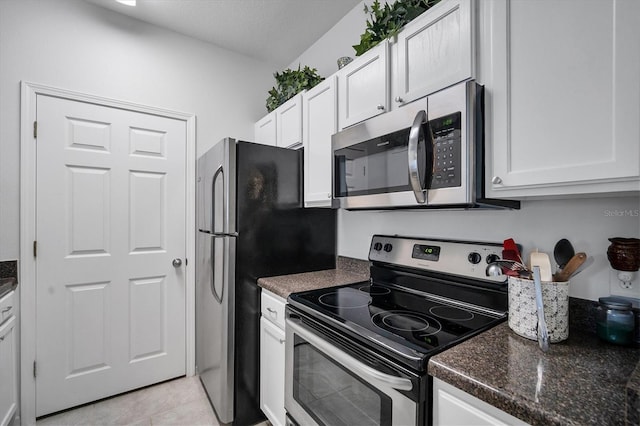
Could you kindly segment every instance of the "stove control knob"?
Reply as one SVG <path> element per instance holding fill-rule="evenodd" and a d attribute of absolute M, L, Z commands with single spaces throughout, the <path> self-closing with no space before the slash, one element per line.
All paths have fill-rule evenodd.
<path fill-rule="evenodd" d="M 493 263 L 500 259 L 500 257 L 496 254 L 489 254 L 486 259 L 486 263 L 489 264 Z"/>
<path fill-rule="evenodd" d="M 373 247 L 374 250 L 379 251 L 382 249 L 382 244 L 380 242 L 376 242 Z"/>
<path fill-rule="evenodd" d="M 471 252 L 468 256 L 468 261 L 473 264 L 477 264 L 482 260 L 482 256 L 479 253 L 475 252 Z"/>
<path fill-rule="evenodd" d="M 387 252 L 391 252 L 391 251 L 393 247 L 390 243 L 386 243 L 384 246 L 384 251 Z"/>

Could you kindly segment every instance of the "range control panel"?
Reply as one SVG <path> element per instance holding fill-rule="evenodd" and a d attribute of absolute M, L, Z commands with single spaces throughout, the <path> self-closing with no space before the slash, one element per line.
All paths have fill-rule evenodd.
<path fill-rule="evenodd" d="M 507 279 L 506 275 L 491 276 L 487 275 L 487 266 L 501 257 L 503 243 L 475 242 L 452 240 L 426 239 L 395 236 L 373 235 L 369 253 L 369 261 L 385 263 L 479 280 L 490 281 L 496 283 L 504 283 Z"/>

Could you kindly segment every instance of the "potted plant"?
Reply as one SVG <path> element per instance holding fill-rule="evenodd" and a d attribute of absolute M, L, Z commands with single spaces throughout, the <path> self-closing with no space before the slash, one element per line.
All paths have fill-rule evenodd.
<path fill-rule="evenodd" d="M 317 73 L 316 68 L 311 68 L 307 66 L 300 70 L 300 64 L 297 70 L 286 69 L 280 73 L 276 72 L 274 75 L 277 83 L 275 87 L 268 91 L 269 95 L 266 101 L 266 107 L 269 113 L 295 95 L 304 90 L 310 89 L 325 79 Z"/>
<path fill-rule="evenodd" d="M 356 56 L 360 56 L 383 40 L 393 37 L 409 22 L 439 2 L 441 0 L 397 0 L 391 5 L 387 3 L 382 7 L 379 0 L 375 0 L 370 8 L 365 4 L 364 11 L 371 18 L 366 21 L 367 26 L 364 32 L 360 37 L 360 44 L 352 46 L 356 52 Z"/>

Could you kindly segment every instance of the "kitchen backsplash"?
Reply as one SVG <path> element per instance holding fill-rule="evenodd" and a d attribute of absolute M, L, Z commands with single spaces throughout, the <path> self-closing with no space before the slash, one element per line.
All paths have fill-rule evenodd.
<path fill-rule="evenodd" d="M 571 278 L 570 297 L 596 301 L 599 297 L 608 296 L 618 283 L 616 276 L 609 264 L 606 253 L 610 237 L 640 237 L 639 217 L 640 201 L 638 197 L 592 198 L 547 200 L 523 200 L 521 210 L 427 210 L 353 211 L 339 210 L 338 221 L 338 255 L 361 259 L 367 259 L 372 234 L 379 234 L 501 242 L 508 238 L 513 238 L 522 245 L 525 258 L 536 249 L 546 252 L 553 258 L 553 247 L 560 238 L 568 238 L 577 252 L 584 251 L 594 262 L 582 272 Z M 640 272 L 634 282 L 636 292 L 640 295 Z"/>

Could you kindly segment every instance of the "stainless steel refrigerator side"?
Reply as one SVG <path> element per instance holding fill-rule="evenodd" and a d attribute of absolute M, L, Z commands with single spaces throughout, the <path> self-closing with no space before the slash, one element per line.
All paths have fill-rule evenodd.
<path fill-rule="evenodd" d="M 234 420 L 234 344 L 235 258 L 236 238 L 232 235 L 235 228 L 235 141 L 226 138 L 218 143 L 198 160 L 198 193 L 200 197 L 198 213 L 209 217 L 198 218 L 199 229 L 197 245 L 196 286 L 196 367 L 201 381 L 216 413 L 221 422 L 228 423 Z"/>
<path fill-rule="evenodd" d="M 198 232 L 198 265 L 199 269 L 196 286 L 196 366 L 200 379 L 220 421 L 227 424 L 233 420 L 234 359 L 233 354 L 233 304 L 229 302 L 234 298 L 233 287 L 229 285 L 229 277 L 236 273 L 234 258 L 228 255 L 230 249 L 235 249 L 235 237 L 216 236 L 208 233 Z M 215 287 L 219 287 L 220 301 L 216 295 Z"/>

